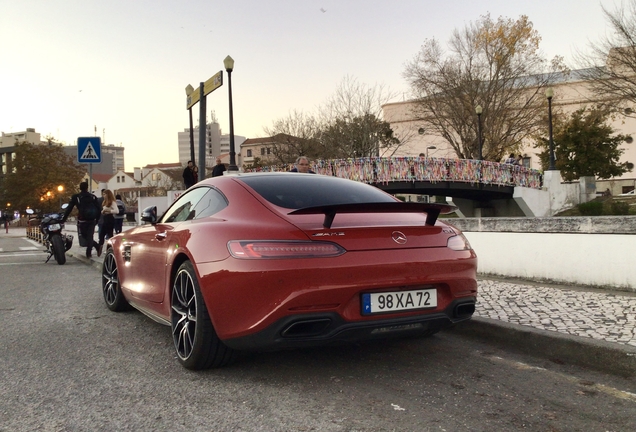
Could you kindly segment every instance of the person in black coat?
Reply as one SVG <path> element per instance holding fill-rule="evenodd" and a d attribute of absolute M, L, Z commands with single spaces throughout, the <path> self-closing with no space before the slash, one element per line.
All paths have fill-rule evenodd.
<path fill-rule="evenodd" d="M 92 253 L 92 249 L 98 250 L 98 243 L 94 241 L 94 230 L 101 213 L 101 208 L 96 197 L 92 193 L 88 192 L 88 182 L 80 182 L 80 192 L 72 196 L 65 211 L 63 219 L 65 222 L 75 205 L 78 209 L 78 232 L 86 241 L 86 257 L 91 259 Z"/>
<path fill-rule="evenodd" d="M 222 163 L 220 158 L 216 158 L 216 164 L 213 169 L 212 173 L 212 177 L 221 176 L 222 176 L 226 169 L 225 165 Z"/>
<path fill-rule="evenodd" d="M 193 168 L 193 162 L 190 160 L 185 168 L 183 172 L 183 177 L 186 190 L 195 184 L 195 182 Z"/>

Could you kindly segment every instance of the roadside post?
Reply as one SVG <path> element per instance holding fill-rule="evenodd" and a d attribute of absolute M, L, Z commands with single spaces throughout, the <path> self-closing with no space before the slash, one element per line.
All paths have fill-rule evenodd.
<path fill-rule="evenodd" d="M 197 89 L 192 89 L 191 84 L 186 87 L 187 100 L 186 107 L 190 114 L 191 151 L 191 155 L 194 155 L 193 132 L 191 108 L 198 102 L 200 102 L 199 117 L 199 180 L 206 179 L 206 148 L 205 144 L 206 134 L 206 96 L 213 91 L 223 85 L 223 72 L 219 71 L 206 81 L 201 83 Z M 194 157 L 192 162 L 196 164 Z"/>

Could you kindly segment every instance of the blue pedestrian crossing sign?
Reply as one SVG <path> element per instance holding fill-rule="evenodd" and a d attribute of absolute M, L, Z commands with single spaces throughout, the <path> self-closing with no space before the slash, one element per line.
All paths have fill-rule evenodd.
<path fill-rule="evenodd" d="M 77 141 L 78 153 L 78 163 L 101 163 L 101 137 L 79 137 Z"/>

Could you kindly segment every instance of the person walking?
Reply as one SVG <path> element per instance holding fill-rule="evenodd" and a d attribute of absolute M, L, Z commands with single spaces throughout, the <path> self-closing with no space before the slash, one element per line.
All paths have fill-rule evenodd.
<path fill-rule="evenodd" d="M 185 188 L 187 189 L 194 185 L 195 183 L 194 179 L 193 162 L 190 160 L 185 168 L 183 172 L 183 176 Z"/>
<path fill-rule="evenodd" d="M 123 227 L 123 222 L 125 218 L 126 206 L 122 199 L 121 195 L 118 194 L 114 197 L 116 198 L 116 203 L 118 210 L 117 214 L 114 215 L 114 230 L 116 234 L 122 233 Z"/>
<path fill-rule="evenodd" d="M 102 230 L 103 222 L 103 214 L 101 214 L 101 209 L 103 205 L 103 200 L 104 200 L 103 196 L 105 189 L 101 189 L 100 195 L 97 199 L 99 205 L 100 211 L 100 216 L 97 223 L 98 239 Z"/>
<path fill-rule="evenodd" d="M 101 213 L 103 216 L 103 223 L 102 228 L 99 233 L 99 242 L 97 250 L 97 257 L 101 256 L 105 239 L 113 236 L 115 221 L 114 216 L 118 213 L 118 209 L 115 197 L 111 190 L 105 189 L 102 195 L 104 199 Z"/>
<path fill-rule="evenodd" d="M 63 217 L 63 221 L 65 221 L 75 206 L 78 210 L 78 233 L 80 237 L 80 246 L 86 246 L 86 257 L 91 259 L 93 247 L 98 252 L 98 245 L 94 240 L 94 230 L 100 215 L 101 210 L 96 196 L 88 192 L 88 182 L 81 182 L 79 186 L 80 192 L 71 196 Z"/>
<path fill-rule="evenodd" d="M 212 177 L 220 176 L 224 176 L 223 175 L 226 170 L 226 166 L 222 163 L 221 159 L 217 157 L 216 160 L 216 164 L 213 169 L 212 173 Z"/>

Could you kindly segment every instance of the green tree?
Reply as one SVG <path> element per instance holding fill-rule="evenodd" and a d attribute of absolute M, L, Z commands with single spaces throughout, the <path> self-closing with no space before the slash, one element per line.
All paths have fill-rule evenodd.
<path fill-rule="evenodd" d="M 561 58 L 557 57 L 549 64 L 541 55 L 539 49 L 540 36 L 526 16 L 522 16 L 516 20 L 501 17 L 496 21 L 486 14 L 476 22 L 468 25 L 462 30 L 454 30 L 446 51 L 436 39 L 427 40 L 415 58 L 406 66 L 404 74 L 416 99 L 416 108 L 412 115 L 427 132 L 443 138 L 460 158 L 477 158 L 479 151 L 477 106 L 481 106 L 483 156 L 485 160 L 500 161 L 506 155 L 519 150 L 524 139 L 532 137 L 540 125 L 541 116 L 546 111 L 544 90 L 549 84 L 553 76 L 550 71 L 564 70 Z"/>
<path fill-rule="evenodd" d="M 325 147 L 334 150 L 336 157 L 344 158 L 351 157 L 368 157 L 379 156 L 387 151 L 387 149 L 393 149 L 401 143 L 394 135 L 389 123 L 379 119 L 372 114 L 368 114 L 361 117 L 357 117 L 349 119 L 341 118 L 337 119 L 324 130 L 322 136 L 322 142 Z"/>
<path fill-rule="evenodd" d="M 14 158 L 2 184 L 3 194 L 7 201 L 12 203 L 12 207 L 23 212 L 28 207 L 50 212 L 56 210 L 59 205 L 60 197 L 65 202 L 77 189 L 86 171 L 70 156 L 65 153 L 60 145 L 49 140 L 48 144 L 40 145 L 24 142 L 16 144 Z M 58 192 L 58 185 L 63 187 L 63 193 Z"/>
<path fill-rule="evenodd" d="M 561 173 L 564 180 L 569 181 L 575 180 L 583 176 L 594 176 L 601 179 L 607 179 L 615 176 L 619 176 L 633 169 L 633 164 L 629 162 L 619 162 L 624 151 L 618 147 L 630 137 L 626 135 L 614 135 L 615 131 L 608 123 L 610 112 L 606 109 L 595 107 L 590 109 L 582 108 L 572 113 L 570 117 L 560 121 L 557 115 L 553 124 L 553 135 L 555 154 L 555 166 Z M 535 140 L 535 148 L 542 148 L 539 156 L 544 171 L 549 165 L 549 140 L 543 136 Z"/>

